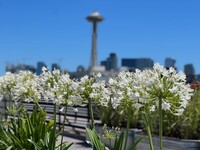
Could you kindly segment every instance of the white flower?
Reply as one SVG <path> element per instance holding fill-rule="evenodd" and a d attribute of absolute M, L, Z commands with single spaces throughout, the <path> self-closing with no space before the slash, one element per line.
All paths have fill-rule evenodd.
<path fill-rule="evenodd" d="M 118 107 L 116 106 L 118 106 L 120 101 L 118 101 L 120 100 L 115 97 L 112 97 L 111 99 L 111 103 L 114 109 Z"/>
<path fill-rule="evenodd" d="M 99 78 L 102 76 L 101 73 L 98 73 L 97 76 Z"/>
<path fill-rule="evenodd" d="M 168 90 L 172 93 L 177 93 L 178 92 L 178 88 L 179 87 L 175 86 L 170 89 Z"/>
<path fill-rule="evenodd" d="M 78 112 L 78 108 L 73 107 L 73 110 L 76 112 Z"/>
<path fill-rule="evenodd" d="M 134 107 L 138 109 L 141 109 L 139 108 L 143 107 L 143 105 L 139 103 L 134 103 L 133 106 Z"/>
<path fill-rule="evenodd" d="M 178 116 L 179 116 L 183 114 L 184 110 L 185 109 L 181 108 L 176 110 L 177 112 L 174 114 Z"/>
<path fill-rule="evenodd" d="M 111 78 L 110 78 L 108 82 L 110 85 L 113 85 L 117 83 L 116 80 L 115 80 Z"/>
<path fill-rule="evenodd" d="M 28 102 L 33 101 L 39 101 L 41 97 L 40 98 L 41 94 L 39 88 L 39 79 L 36 75 L 29 71 L 20 71 L 19 74 L 16 74 L 16 81 L 17 81 L 14 87 L 13 88 L 12 92 L 12 96 L 14 99 L 14 101 L 24 101 Z"/>
<path fill-rule="evenodd" d="M 46 67 L 43 66 L 42 69 L 43 72 L 48 71 Z"/>
<path fill-rule="evenodd" d="M 88 76 L 87 75 L 81 78 L 79 83 L 77 84 L 79 85 L 76 91 L 77 91 L 77 96 L 82 99 L 83 104 L 85 104 L 89 102 L 89 100 L 91 100 L 95 103 L 101 105 L 107 106 L 107 105 L 109 101 L 108 95 L 111 93 L 106 89 L 105 82 L 106 81 L 102 81 L 99 79 L 100 75 L 99 73 L 98 75 L 92 74 L 94 75 L 90 77 Z"/>
<path fill-rule="evenodd" d="M 162 101 L 162 109 L 165 110 L 169 110 L 171 106 L 170 103 L 168 103 L 164 101 Z"/>
<path fill-rule="evenodd" d="M 65 107 L 63 107 L 58 111 L 63 112 L 65 111 Z"/>
<path fill-rule="evenodd" d="M 154 104 L 153 106 L 150 107 L 150 111 L 154 112 L 156 108 Z"/>
<path fill-rule="evenodd" d="M 55 103 L 59 105 L 61 104 L 74 105 L 81 102 L 75 102 L 75 99 L 70 99 L 71 97 L 71 95 L 75 95 L 78 87 L 78 83 L 77 83 L 73 80 L 71 80 L 69 74 L 65 74 L 56 69 L 54 69 L 53 72 L 48 71 L 44 71 L 40 77 L 40 84 L 43 98 L 47 101 L 51 100 Z"/>
<path fill-rule="evenodd" d="M 85 82 L 88 81 L 89 77 L 90 76 L 86 75 L 80 79 L 83 84 Z"/>
<path fill-rule="evenodd" d="M 193 91 L 190 87 L 190 86 L 186 84 L 185 78 L 185 74 L 182 72 L 176 73 L 176 72 L 172 67 L 168 70 L 162 66 L 158 64 L 155 64 L 152 70 L 150 69 L 136 72 L 135 75 L 139 82 L 140 83 L 137 84 L 142 86 L 142 90 L 139 90 L 140 96 L 144 96 L 147 101 L 144 102 L 144 105 L 146 105 L 150 106 L 150 109 L 158 108 L 158 102 L 161 98 L 162 100 L 162 109 L 164 110 L 168 110 L 174 114 L 179 114 L 181 113 L 177 113 L 177 110 L 181 111 L 185 109 L 192 95 Z"/>

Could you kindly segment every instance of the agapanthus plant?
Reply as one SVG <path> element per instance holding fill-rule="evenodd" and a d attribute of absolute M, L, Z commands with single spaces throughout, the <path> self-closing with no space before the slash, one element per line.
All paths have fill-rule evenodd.
<path fill-rule="evenodd" d="M 16 78 L 16 74 L 10 73 L 11 72 L 6 72 L 6 74 L 5 75 L 0 77 L 0 100 L 2 100 L 4 98 L 8 100 L 11 100 L 12 98 L 13 89 L 17 82 Z"/>
<path fill-rule="evenodd" d="M 160 145 L 160 149 L 162 149 L 162 121 L 163 111 L 169 111 L 174 115 L 181 115 L 186 107 L 188 103 L 188 102 L 191 98 L 193 91 L 187 83 L 186 85 L 186 77 L 184 73 L 180 72 L 176 73 L 175 69 L 171 68 L 167 69 L 162 66 L 158 64 L 155 64 L 153 68 L 154 69 L 150 69 L 142 71 L 137 70 L 135 74 L 135 77 L 137 81 L 141 81 L 141 87 L 140 93 L 143 100 L 139 102 L 151 111 L 155 111 L 157 109 L 159 113 L 159 127 Z"/>
<path fill-rule="evenodd" d="M 44 67 L 42 68 L 43 72 L 40 77 L 40 83 L 42 92 L 42 96 L 45 101 L 51 101 L 59 105 L 63 104 L 64 105 L 69 105 L 71 106 L 76 105 L 82 103 L 77 99 L 73 99 L 74 95 L 76 95 L 76 90 L 78 87 L 78 85 L 74 80 L 70 79 L 70 78 L 69 74 L 64 73 L 59 70 L 56 69 L 51 72 L 46 68 Z"/>
<path fill-rule="evenodd" d="M 181 115 L 186 107 L 192 95 L 193 91 L 187 83 L 186 85 L 186 75 L 182 72 L 176 72 L 174 68 L 167 69 L 162 66 L 156 63 L 152 69 L 146 69 L 142 71 L 137 69 L 135 73 L 126 72 L 122 72 L 115 78 L 109 80 L 109 86 L 111 93 L 111 102 L 114 108 L 120 108 L 122 112 L 128 116 L 127 121 L 128 121 L 127 126 L 127 130 L 129 127 L 129 121 L 131 116 L 130 113 L 133 108 L 145 110 L 148 112 L 151 111 L 159 110 L 160 125 L 159 123 L 160 131 L 160 146 L 162 150 L 162 111 L 170 111 L 174 115 Z M 148 114 L 144 116 L 148 130 L 149 135 L 151 136 L 149 124 Z M 151 146 L 153 141 L 150 141 Z M 126 148 L 126 143 L 124 148 Z M 153 149 L 153 146 L 150 147 Z"/>
<path fill-rule="evenodd" d="M 9 102 L 8 109 L 14 105 L 17 107 L 20 106 L 22 109 L 23 105 L 19 105 L 24 101 L 28 102 L 33 101 L 36 103 L 38 102 L 40 98 L 40 94 L 38 90 L 38 76 L 28 71 L 21 71 L 17 74 L 15 74 L 8 72 L 3 76 L 0 77 L 0 97 L 5 99 L 5 100 Z M 17 114 L 13 113 L 14 116 Z M 18 110 L 22 110 L 20 109 L 18 109 Z"/>
<path fill-rule="evenodd" d="M 139 103 L 139 98 L 140 100 L 141 96 L 139 92 L 141 89 L 140 85 L 134 80 L 134 73 L 132 72 L 120 72 L 119 75 L 114 78 L 110 78 L 109 81 L 108 87 L 111 92 L 110 96 L 111 98 L 111 102 L 114 108 L 118 109 L 124 116 L 127 116 L 127 123 L 125 139 L 124 149 L 126 149 L 128 137 L 128 131 L 130 127 L 130 121 L 132 117 L 132 113 L 134 109 L 138 109 L 143 106 L 141 105 L 143 104 Z"/>
<path fill-rule="evenodd" d="M 190 85 L 186 83 L 186 77 L 184 73 L 180 72 L 176 73 L 175 69 L 171 68 L 167 69 L 162 66 L 158 64 L 155 64 L 153 68 L 154 69 L 150 69 L 142 71 L 136 71 L 135 75 L 137 80 L 142 80 L 142 84 L 141 85 L 142 87 L 141 94 L 145 100 L 140 103 L 147 103 L 149 107 L 150 110 L 153 111 L 157 108 L 159 108 L 159 100 L 163 101 L 162 102 L 162 109 L 170 111 L 172 114 L 177 115 L 181 115 L 186 107 L 188 103 L 188 102 L 191 98 L 193 91 L 190 87 Z"/>
<path fill-rule="evenodd" d="M 91 76 L 90 77 L 87 75 L 81 78 L 78 84 L 79 84 L 79 86 L 77 92 L 79 93 L 78 98 L 81 98 L 83 103 L 83 104 L 87 104 L 89 105 L 90 115 L 92 123 L 91 126 L 93 130 L 94 128 L 94 120 L 92 106 L 93 103 L 105 106 L 107 106 L 108 103 L 110 98 L 108 93 L 109 93 L 108 89 L 106 88 L 105 81 L 101 80 L 100 79 L 101 75 L 100 73 L 98 74 L 94 74 Z"/>
<path fill-rule="evenodd" d="M 13 89 L 12 93 L 14 101 L 19 101 L 32 102 L 36 102 L 38 103 L 41 98 L 41 94 L 39 90 L 39 77 L 31 72 L 29 71 L 21 71 L 17 74 L 16 75 L 16 84 Z"/>
<path fill-rule="evenodd" d="M 76 91 L 78 87 L 78 85 L 74 80 L 70 79 L 70 78 L 69 74 L 61 72 L 59 71 L 61 70 L 54 69 L 52 72 L 48 70 L 48 69 L 44 67 L 42 68 L 43 72 L 40 77 L 40 83 L 42 91 L 42 96 L 46 102 L 51 100 L 55 105 L 54 110 L 54 120 L 56 120 L 56 105 L 62 105 L 63 108 L 61 110 L 62 112 L 64 109 L 64 118 L 62 128 L 62 134 L 63 132 L 64 134 L 64 127 L 66 119 L 67 111 L 67 107 L 69 106 L 80 105 L 83 103 L 78 98 L 76 99 L 74 98 L 76 94 Z M 63 133 L 62 135 L 61 142 L 62 143 L 63 141 Z M 62 144 L 61 147 L 62 149 Z"/>

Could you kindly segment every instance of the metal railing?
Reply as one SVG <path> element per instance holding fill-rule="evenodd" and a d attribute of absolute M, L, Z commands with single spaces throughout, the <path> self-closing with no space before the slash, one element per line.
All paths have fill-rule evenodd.
<path fill-rule="evenodd" d="M 76 106 L 76 110 L 78 110 L 79 111 L 75 111 L 73 107 L 68 106 L 67 109 L 66 121 L 64 127 L 65 133 L 73 134 L 77 134 L 81 136 L 85 136 L 86 132 L 85 128 L 90 122 L 90 116 L 88 106 Z M 56 105 L 52 102 L 48 102 L 42 101 L 38 104 L 45 110 L 47 114 L 47 116 L 46 120 L 49 121 L 52 119 L 53 119 L 54 111 L 54 105 Z M 64 112 L 58 111 L 64 106 L 60 105 L 62 106 L 56 106 L 56 121 L 58 130 L 61 130 L 64 118 Z M 5 100 L 1 100 L 3 101 L 0 101 L 0 113 L 2 114 L 3 118 L 9 118 L 7 111 L 8 110 L 9 102 Z M 31 113 L 33 109 L 34 104 L 33 102 L 27 103 L 29 102 L 24 102 L 23 104 L 27 109 L 29 113 Z M 97 115 L 96 117 L 95 115 L 95 119 L 98 119 Z"/>

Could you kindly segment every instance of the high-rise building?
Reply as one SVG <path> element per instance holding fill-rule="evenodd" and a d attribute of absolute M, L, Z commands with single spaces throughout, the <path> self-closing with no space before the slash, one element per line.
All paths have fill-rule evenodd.
<path fill-rule="evenodd" d="M 152 59 L 148 58 L 123 58 L 122 61 L 122 67 L 129 67 L 127 68 L 131 71 L 135 71 L 135 69 L 139 69 L 142 70 L 148 68 L 152 68 L 154 64 L 154 61 Z"/>
<path fill-rule="evenodd" d="M 53 63 L 52 66 L 51 70 L 53 71 L 54 69 L 61 70 L 61 68 L 59 64 L 55 63 Z"/>
<path fill-rule="evenodd" d="M 16 68 L 15 65 L 11 64 L 8 64 L 6 67 L 6 72 L 16 73 L 14 72 L 16 72 Z"/>
<path fill-rule="evenodd" d="M 193 64 L 186 64 L 184 67 L 184 71 L 186 75 L 186 77 L 187 83 L 191 83 L 195 81 L 195 70 Z"/>
<path fill-rule="evenodd" d="M 184 71 L 186 75 L 194 75 L 195 74 L 195 70 L 193 64 L 186 64 L 184 67 Z"/>
<path fill-rule="evenodd" d="M 102 60 L 104 61 L 101 61 L 100 65 L 103 66 L 107 67 L 106 66 L 107 64 L 107 60 Z"/>
<path fill-rule="evenodd" d="M 171 58 L 166 58 L 165 61 L 165 66 L 167 69 L 171 67 L 175 68 L 176 70 L 176 60 Z"/>
<path fill-rule="evenodd" d="M 6 72 L 17 73 L 19 73 L 21 71 L 26 71 L 24 70 L 31 71 L 33 73 L 35 73 L 36 70 L 34 66 L 31 65 L 21 64 L 16 65 L 16 66 L 12 64 L 13 65 L 10 64 L 6 66 Z"/>
<path fill-rule="evenodd" d="M 101 65 L 104 66 L 105 66 L 106 70 L 115 70 L 115 72 L 118 68 L 118 59 L 116 54 L 114 53 L 110 53 L 109 57 L 104 61 L 101 61 Z"/>
<path fill-rule="evenodd" d="M 31 71 L 32 73 L 36 73 L 36 68 L 32 65 L 26 65 L 25 68 L 25 70 Z"/>
<path fill-rule="evenodd" d="M 39 75 L 42 73 L 42 69 L 43 67 L 47 67 L 47 65 L 43 62 L 37 62 L 37 67 L 36 74 Z"/>

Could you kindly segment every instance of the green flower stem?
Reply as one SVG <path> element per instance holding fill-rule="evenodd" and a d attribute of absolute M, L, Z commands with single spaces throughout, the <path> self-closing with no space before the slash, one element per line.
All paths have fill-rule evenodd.
<path fill-rule="evenodd" d="M 38 102 L 38 100 L 36 100 L 36 105 L 41 109 L 39 110 L 43 110 L 43 109 Z"/>
<path fill-rule="evenodd" d="M 154 148 L 152 138 L 150 127 L 149 125 L 147 128 L 148 136 L 149 136 L 150 150 L 154 150 Z"/>
<path fill-rule="evenodd" d="M 147 132 L 150 146 L 150 150 L 154 150 L 154 148 L 153 144 L 151 131 L 150 124 L 149 115 L 145 113 L 143 115 L 144 119 Z"/>
<path fill-rule="evenodd" d="M 61 141 L 61 145 L 60 149 L 62 150 L 62 146 L 63 144 L 62 145 L 63 141 L 64 132 L 65 122 L 67 118 L 67 104 L 65 109 L 64 116 L 64 120 L 62 126 L 62 134 Z"/>
<path fill-rule="evenodd" d="M 56 115 L 57 111 L 56 113 L 57 109 L 56 102 L 54 105 L 54 133 L 56 130 L 56 124 L 57 126 L 56 121 Z M 54 144 L 56 144 L 55 141 L 52 145 L 52 146 L 54 150 L 56 145 Z"/>
<path fill-rule="evenodd" d="M 126 134 L 124 146 L 124 150 L 126 150 L 128 138 L 128 133 L 130 126 L 130 112 L 128 110 L 128 117 L 126 130 Z"/>
<path fill-rule="evenodd" d="M 159 131 L 160 145 L 160 150 L 162 150 L 163 146 L 162 141 L 162 134 L 163 130 L 162 119 L 163 115 L 162 117 L 163 113 L 162 115 L 162 98 L 159 98 Z"/>
<path fill-rule="evenodd" d="M 95 129 L 93 128 L 95 127 L 94 122 L 93 110 L 92 107 L 91 100 L 92 99 L 88 98 L 89 110 L 91 121 L 91 129 Z"/>
<path fill-rule="evenodd" d="M 109 144 L 111 148 L 111 138 L 109 138 Z"/>

